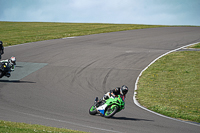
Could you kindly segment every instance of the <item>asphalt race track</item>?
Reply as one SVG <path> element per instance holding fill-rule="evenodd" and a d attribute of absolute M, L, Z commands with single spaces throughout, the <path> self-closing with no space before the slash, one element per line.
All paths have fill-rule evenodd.
<path fill-rule="evenodd" d="M 169 119 L 153 114 L 136 106 L 133 101 L 134 86 L 136 79 L 141 71 L 151 62 L 159 56 L 171 50 L 196 42 L 200 42 L 200 27 L 169 27 L 165 28 L 158 28 L 134 30 L 75 37 L 51 40 L 24 44 L 5 48 L 5 54 L 2 56 L 3 60 L 12 56 L 16 56 L 18 65 L 10 78 L 6 78 L 0 79 L 0 120 L 19 122 L 23 122 L 31 124 L 39 124 L 49 126 L 79 130 L 83 131 L 99 133 L 112 132 L 117 133 L 121 132 L 132 133 L 199 133 L 200 129 L 200 125 L 187 123 Z M 118 86 L 122 86 L 123 84 L 127 85 L 130 89 L 127 95 L 125 109 L 118 113 L 113 118 L 107 119 L 100 116 L 91 116 L 88 111 L 90 106 L 92 105 L 96 96 L 101 97 L 108 91 Z"/>

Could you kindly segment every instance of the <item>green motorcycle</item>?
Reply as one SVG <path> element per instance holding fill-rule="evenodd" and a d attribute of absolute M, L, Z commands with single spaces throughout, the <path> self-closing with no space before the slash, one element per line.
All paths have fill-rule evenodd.
<path fill-rule="evenodd" d="M 100 115 L 105 117 L 108 118 L 109 118 L 115 115 L 115 114 L 123 109 L 124 109 L 125 103 L 120 96 L 119 94 L 117 97 L 110 97 L 109 99 L 105 100 L 100 100 L 100 102 L 98 102 L 98 98 L 97 96 L 94 103 L 95 104 L 91 106 L 89 110 L 89 114 L 92 115 L 100 114 Z"/>

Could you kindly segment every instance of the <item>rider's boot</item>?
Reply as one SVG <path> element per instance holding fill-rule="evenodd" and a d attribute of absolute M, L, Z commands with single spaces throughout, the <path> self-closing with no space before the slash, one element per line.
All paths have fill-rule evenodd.
<path fill-rule="evenodd" d="M 5 77 L 6 75 L 9 79 L 10 76 L 10 73 L 6 73 Z"/>
<path fill-rule="evenodd" d="M 103 104 L 104 104 L 105 100 L 103 98 L 99 100 L 96 102 L 96 105 L 97 107 Z"/>

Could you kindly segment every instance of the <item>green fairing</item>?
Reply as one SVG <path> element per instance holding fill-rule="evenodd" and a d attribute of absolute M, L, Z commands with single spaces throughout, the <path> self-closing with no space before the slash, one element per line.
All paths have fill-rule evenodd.
<path fill-rule="evenodd" d="M 90 109 L 91 112 L 95 110 L 96 110 L 95 106 L 92 106 Z"/>
<path fill-rule="evenodd" d="M 91 106 L 89 110 L 90 115 L 94 115 L 99 113 L 100 115 L 105 117 L 108 118 L 112 117 L 114 115 L 118 112 L 122 110 L 123 108 L 124 110 L 125 103 L 120 96 L 119 94 L 117 97 L 112 97 L 108 99 L 104 102 L 103 102 L 99 105 L 96 104 L 99 102 L 95 102 L 94 105 Z M 100 109 L 97 109 L 98 108 Z"/>
<path fill-rule="evenodd" d="M 123 108 L 124 110 L 125 103 L 120 96 L 119 94 L 118 97 L 113 98 L 115 99 L 111 98 L 107 99 L 105 104 L 109 105 L 107 106 L 113 105 L 117 105 L 119 107 L 118 112 L 122 110 Z M 111 107 L 111 108 L 112 109 L 114 106 Z"/>

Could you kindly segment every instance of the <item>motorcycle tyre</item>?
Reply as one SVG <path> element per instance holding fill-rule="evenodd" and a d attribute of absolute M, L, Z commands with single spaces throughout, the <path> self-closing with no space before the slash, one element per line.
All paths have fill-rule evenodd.
<path fill-rule="evenodd" d="M 105 118 L 109 118 L 115 115 L 115 113 L 117 113 L 119 107 L 117 106 L 116 106 L 113 112 L 110 114 L 109 115 L 104 115 Z M 107 108 L 105 112 L 105 114 L 106 114 L 107 111 L 111 106 Z"/>
<path fill-rule="evenodd" d="M 2 78 L 3 77 L 3 73 L 0 69 L 0 78 Z"/>
<path fill-rule="evenodd" d="M 95 107 L 93 106 L 95 105 L 92 105 L 89 110 L 89 114 L 92 115 L 96 115 L 97 114 L 97 110 L 96 109 L 94 110 L 90 110 Z"/>

